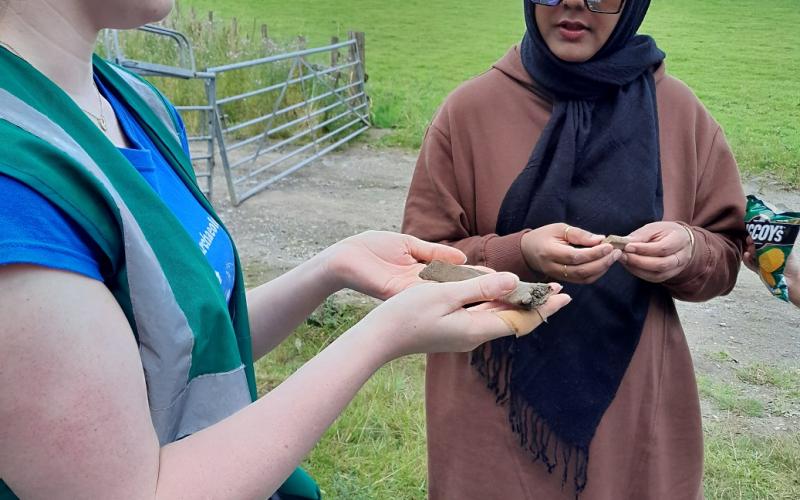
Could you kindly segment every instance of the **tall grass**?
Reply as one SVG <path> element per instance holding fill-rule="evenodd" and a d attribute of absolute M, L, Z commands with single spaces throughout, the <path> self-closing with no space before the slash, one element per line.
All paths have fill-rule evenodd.
<path fill-rule="evenodd" d="M 305 47 L 305 41 L 300 37 L 290 37 L 280 40 L 265 35 L 262 26 L 254 21 L 243 24 L 235 18 L 222 19 L 211 12 L 200 15 L 195 9 L 178 4 L 170 16 L 160 24 L 186 35 L 192 45 L 196 66 L 198 70 L 295 51 Z M 318 80 L 310 80 L 288 85 L 282 97 L 279 89 L 226 104 L 221 108 L 223 126 L 241 123 L 264 115 L 271 111 L 292 106 L 327 90 Z M 222 74 L 216 80 L 217 97 L 222 98 L 241 94 L 285 82 L 290 76 L 294 79 L 308 74 L 308 70 L 299 66 L 291 59 L 240 69 Z M 178 67 L 187 67 L 188 61 L 182 60 L 178 46 L 170 39 L 138 31 L 120 33 L 120 46 L 126 58 Z M 148 77 L 176 106 L 204 105 L 208 103 L 206 80 L 165 77 Z M 266 124 L 278 126 L 314 112 L 334 102 L 335 97 L 327 97 L 307 106 L 301 106 L 282 114 Z M 208 117 L 200 111 L 184 111 L 182 115 L 190 135 L 205 135 Z M 259 123 L 236 131 L 233 139 L 249 137 L 263 132 L 265 123 Z M 324 67 L 331 65 L 331 56 L 328 52 L 303 58 L 310 64 Z M 350 70 L 340 72 L 330 83 L 351 81 L 356 75 Z M 307 122 L 275 134 L 273 138 L 289 137 Z M 305 139 L 307 141 L 341 124 L 341 119 Z M 330 115 L 326 114 L 311 120 L 312 124 L 320 123 Z M 349 56 L 340 51 L 340 65 Z M 100 46 L 100 53 L 106 52 L 106 46 Z"/>

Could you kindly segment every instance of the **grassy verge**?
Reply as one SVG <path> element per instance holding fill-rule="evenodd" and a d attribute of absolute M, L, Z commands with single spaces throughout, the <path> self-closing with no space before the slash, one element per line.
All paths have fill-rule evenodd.
<path fill-rule="evenodd" d="M 723 370 L 728 374 L 721 376 L 728 382 L 721 382 L 720 377 L 712 378 L 706 375 L 698 375 L 698 384 L 701 394 L 718 408 L 739 416 L 760 417 L 764 416 L 794 418 L 800 417 L 800 370 L 787 365 L 777 365 L 760 362 L 742 366 L 726 351 L 706 354 L 708 358 L 723 365 Z"/>
<path fill-rule="evenodd" d="M 782 368 L 761 363 L 757 363 L 750 366 L 737 370 L 737 377 L 743 382 L 754 385 L 770 386 L 787 392 L 790 397 L 800 400 L 800 370 L 794 369 Z"/>
<path fill-rule="evenodd" d="M 698 383 L 699 391 L 701 396 L 714 402 L 720 409 L 734 413 L 735 415 L 749 417 L 760 417 L 764 415 L 764 406 L 760 401 L 745 396 L 740 389 L 728 384 L 716 381 L 706 376 L 698 376 Z"/>
<path fill-rule="evenodd" d="M 765 438 L 738 434 L 730 430 L 725 425 L 706 425 L 705 454 L 705 488 L 706 498 L 713 499 L 793 500 L 800 497 L 800 434 L 786 435 Z"/>
<path fill-rule="evenodd" d="M 398 360 L 380 370 L 363 388 L 345 412 L 326 433 L 322 441 L 309 456 L 305 465 L 319 483 L 326 497 L 330 499 L 365 500 L 382 499 L 415 500 L 424 497 L 426 475 L 423 394 L 424 359 L 420 356 Z M 366 309 L 328 301 L 282 345 L 256 366 L 261 393 L 278 384 L 366 314 Z"/>
<path fill-rule="evenodd" d="M 367 32 L 367 60 L 375 124 L 395 130 L 385 141 L 412 148 L 418 147 L 427 123 L 445 96 L 461 82 L 485 70 L 519 39 L 523 33 L 522 2 L 490 2 L 471 0 L 430 2 L 423 0 L 392 2 L 345 0 L 334 2 L 263 0 L 242 0 L 222 3 L 211 0 L 182 0 L 182 5 L 190 5 L 202 11 L 215 10 L 220 16 L 237 17 L 242 25 L 267 22 L 272 32 L 285 37 L 305 34 L 313 45 L 326 43 L 332 35 L 344 36 L 349 29 Z M 667 54 L 668 71 L 687 82 L 722 124 L 745 173 L 771 173 L 794 185 L 800 185 L 800 70 L 800 11 L 795 0 L 777 0 L 767 3 L 756 0 L 729 1 L 721 0 L 654 0 L 642 31 L 653 34 Z"/>
<path fill-rule="evenodd" d="M 380 370 L 359 394 L 306 460 L 305 465 L 319 482 L 327 498 L 355 500 L 392 499 L 413 500 L 425 497 L 426 478 L 423 377 L 425 360 L 418 356 L 399 360 Z M 707 499 L 736 499 L 785 500 L 800 498 L 800 434 L 796 433 L 769 437 L 743 435 L 720 423 L 706 424 L 705 486 Z M 330 300 L 276 350 L 256 366 L 261 392 L 278 384 L 366 314 L 366 309 Z M 760 402 L 744 397 L 737 389 L 700 376 L 700 389 L 716 404 L 727 407 L 734 415 L 759 416 L 764 410 Z M 773 377 L 757 374 L 757 380 L 784 380 L 783 371 Z M 747 377 L 766 370 L 747 370 Z"/>
<path fill-rule="evenodd" d="M 260 25 L 254 22 L 244 23 L 232 18 L 225 19 L 210 13 L 200 13 L 180 3 L 162 25 L 184 33 L 192 43 L 196 67 L 200 70 L 233 62 L 251 60 L 297 50 L 307 43 L 298 37 L 277 38 L 271 35 L 265 38 Z M 246 99 L 222 105 L 221 119 L 224 125 L 238 124 L 264 115 L 275 108 L 292 108 L 270 122 L 274 128 L 334 103 L 335 99 L 329 96 L 317 100 L 312 104 L 295 108 L 291 106 L 323 93 L 318 85 L 310 82 L 293 83 L 286 88 L 279 106 L 276 101 L 281 93 L 281 89 L 252 96 Z M 224 73 L 216 79 L 217 97 L 221 99 L 285 82 L 290 73 L 295 80 L 309 71 L 293 67 L 294 59 Z M 182 61 L 176 45 L 171 39 L 135 31 L 120 34 L 119 42 L 125 56 L 130 59 L 188 68 L 188 61 Z M 177 106 L 208 105 L 205 81 L 158 77 L 147 77 Z M 206 135 L 203 129 L 208 121 L 203 111 L 182 111 L 189 135 Z M 263 132 L 264 123 L 260 122 L 236 131 L 235 138 L 246 138 Z M 311 64 L 325 66 L 330 64 L 330 53 L 309 55 L 305 59 Z M 342 125 L 342 119 L 331 123 L 304 139 L 306 142 Z M 297 124 L 270 136 L 274 139 L 289 137 L 301 127 Z M 337 81 L 340 86 L 351 80 L 351 70 L 342 70 Z M 345 50 L 339 50 L 340 64 L 345 63 L 348 56 Z M 327 113 L 308 121 L 316 124 L 328 118 Z M 106 55 L 104 39 L 98 52 Z"/>

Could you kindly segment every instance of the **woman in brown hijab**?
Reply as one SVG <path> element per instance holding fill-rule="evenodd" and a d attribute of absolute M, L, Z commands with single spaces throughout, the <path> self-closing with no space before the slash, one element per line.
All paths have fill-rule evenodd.
<path fill-rule="evenodd" d="M 525 0 L 527 33 L 520 47 L 514 47 L 486 73 L 462 85 L 444 103 L 427 132 L 407 200 L 403 231 L 427 240 L 450 244 L 465 252 L 470 263 L 513 272 L 528 280 L 559 279 L 573 299 L 569 314 L 558 315 L 529 338 L 491 341 L 470 354 L 435 354 L 427 357 L 427 405 L 430 497 L 435 500 L 538 499 L 702 499 L 702 435 L 700 411 L 692 360 L 672 299 L 703 301 L 729 292 L 735 284 L 744 238 L 744 202 L 737 167 L 720 127 L 684 83 L 666 74 L 662 53 L 652 38 L 636 34 L 648 9 L 650 0 Z M 608 244 L 607 235 L 621 235 L 628 239 Z"/>

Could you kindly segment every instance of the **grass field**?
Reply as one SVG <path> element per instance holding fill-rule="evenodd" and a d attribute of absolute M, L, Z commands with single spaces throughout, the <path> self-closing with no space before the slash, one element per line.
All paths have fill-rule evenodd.
<path fill-rule="evenodd" d="M 319 482 L 326 500 L 417 500 L 425 497 L 426 487 L 425 432 L 423 397 L 424 360 L 420 355 L 396 361 L 380 370 L 366 385 L 344 413 L 327 432 L 322 442 L 312 452 L 304 465 Z M 344 306 L 330 299 L 291 337 L 256 366 L 260 392 L 274 387 L 356 322 L 366 313 L 366 309 Z"/>
<path fill-rule="evenodd" d="M 271 34 L 281 41 L 304 34 L 312 45 L 325 43 L 334 35 L 342 37 L 351 29 L 367 32 L 367 61 L 375 124 L 395 130 L 384 140 L 389 144 L 416 148 L 431 117 L 445 96 L 462 81 L 485 70 L 522 36 L 521 2 L 494 2 L 463 0 L 459 2 L 411 0 L 396 2 L 341 0 L 330 2 L 259 0 L 181 0 L 201 12 L 214 9 L 216 18 L 237 16 L 241 30 L 255 32 L 261 23 L 268 23 Z M 800 30 L 800 7 L 797 0 L 777 0 L 767 3 L 754 0 L 655 0 L 643 32 L 652 33 L 668 55 L 668 70 L 690 85 L 724 127 L 744 171 L 755 174 L 767 172 L 800 187 Z M 306 465 L 319 481 L 328 499 L 366 500 L 379 499 L 413 500 L 425 496 L 425 439 L 423 401 L 424 364 L 420 356 L 398 361 L 381 370 L 365 387 L 308 458 Z M 722 424 L 706 426 L 706 497 L 712 499 L 800 499 L 800 433 L 767 437 L 742 434 Z M 359 318 L 364 311 L 331 303 L 257 367 L 262 391 L 275 386 Z M 741 395 L 735 388 L 706 377 L 699 381 L 704 398 L 721 411 L 756 418 L 772 410 L 763 403 Z M 769 368 L 758 367 L 741 373 L 741 380 L 751 383 L 790 384 L 781 397 L 797 399 L 797 379 L 775 374 Z"/>
<path fill-rule="evenodd" d="M 385 141 L 413 148 L 418 146 L 428 121 L 446 95 L 464 80 L 485 70 L 522 36 L 523 26 L 520 1 L 490 2 L 475 0 L 449 1 L 409 0 L 402 2 L 343 0 L 320 2 L 305 0 L 181 0 L 183 6 L 191 6 L 199 11 L 214 10 L 219 16 L 237 17 L 243 30 L 267 22 L 271 33 L 280 39 L 304 34 L 312 45 L 326 43 L 332 35 L 344 36 L 351 29 L 367 32 L 367 63 L 376 125 L 396 129 Z M 745 0 L 734 2 L 723 0 L 654 0 L 643 31 L 652 34 L 668 55 L 668 70 L 691 85 L 726 130 L 744 171 L 754 173 L 770 172 L 795 186 L 800 185 L 800 29 L 800 9 L 796 0 Z"/>
<path fill-rule="evenodd" d="M 305 466 L 317 479 L 328 500 L 418 500 L 426 497 L 425 435 L 423 401 L 424 360 L 420 355 L 399 360 L 383 368 L 371 379 L 306 460 Z M 727 423 L 714 423 L 705 425 L 705 497 L 714 500 L 750 499 L 755 500 L 796 500 L 800 495 L 800 433 L 767 437 L 743 434 L 735 423 L 739 416 L 760 416 L 765 410 L 760 402 L 743 398 L 732 388 L 702 376 L 699 381 L 701 392 L 715 407 L 731 416 Z M 363 316 L 367 310 L 329 300 L 313 317 L 275 351 L 257 365 L 260 392 L 277 385 Z M 742 377 L 750 382 L 786 387 L 785 397 L 797 398 L 797 384 L 800 373 L 780 372 L 768 367 L 756 366 L 742 372 Z"/>

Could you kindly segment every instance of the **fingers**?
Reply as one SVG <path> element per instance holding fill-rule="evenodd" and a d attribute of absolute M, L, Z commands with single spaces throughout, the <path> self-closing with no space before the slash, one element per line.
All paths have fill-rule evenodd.
<path fill-rule="evenodd" d="M 692 256 L 692 238 L 689 232 L 683 226 L 674 222 L 663 221 L 649 224 L 630 234 L 633 241 L 626 246 L 622 262 L 628 271 L 640 278 L 655 283 L 661 283 L 679 274 L 687 267 Z"/>
<path fill-rule="evenodd" d="M 615 250 L 611 244 L 603 244 L 588 248 L 576 248 L 564 245 L 560 245 L 552 251 L 551 260 L 558 264 L 565 264 L 574 266 L 596 261 L 600 260 L 609 255 Z"/>
<path fill-rule="evenodd" d="M 743 262 L 748 269 L 754 272 L 758 272 L 758 268 L 755 257 L 755 253 L 751 253 L 749 250 L 744 252 L 743 257 Z"/>
<path fill-rule="evenodd" d="M 679 258 L 675 257 L 676 253 L 666 257 L 657 257 L 638 255 L 632 255 L 630 254 L 626 256 L 626 265 L 630 267 L 634 267 L 641 270 L 658 273 L 664 273 L 679 267 L 681 263 Z"/>
<path fill-rule="evenodd" d="M 464 264 L 467 260 L 466 255 L 456 248 L 441 244 L 428 242 L 412 236 L 407 236 L 406 244 L 409 252 L 412 257 L 418 261 L 423 262 L 430 262 L 434 260 L 438 260 L 453 264 L 459 265 Z"/>
<path fill-rule="evenodd" d="M 664 257 L 675 254 L 690 244 L 688 237 L 685 231 L 673 231 L 667 234 L 662 238 L 654 241 L 646 242 L 632 242 L 625 246 L 625 251 L 628 254 L 633 254 L 656 257 Z"/>
<path fill-rule="evenodd" d="M 490 273 L 494 273 L 497 271 L 493 269 L 488 267 L 476 265 L 477 266 L 466 266 L 486 274 Z"/>
<path fill-rule="evenodd" d="M 492 312 L 505 322 L 508 327 L 518 338 L 529 334 L 559 310 L 572 301 L 571 296 L 564 294 L 557 294 L 550 297 L 547 303 L 537 309 L 529 311 L 517 309 L 494 311 Z"/>
<path fill-rule="evenodd" d="M 612 265 L 620 259 L 622 255 L 622 251 L 613 249 L 610 245 L 603 245 L 603 247 L 607 246 L 612 249 L 607 255 L 600 259 L 585 264 L 577 265 L 562 265 L 561 271 L 565 280 L 575 283 L 587 284 L 594 282 L 605 274 Z M 552 276 L 559 276 L 555 274 Z"/>
<path fill-rule="evenodd" d="M 556 293 L 548 298 L 547 302 L 538 308 L 539 311 L 545 320 L 556 313 L 562 308 L 571 302 L 573 300 L 569 295 L 561 293 Z M 552 287 L 557 284 L 551 284 L 551 289 Z M 562 286 L 557 285 L 559 290 Z"/>
<path fill-rule="evenodd" d="M 629 254 L 625 255 L 624 265 L 631 273 L 647 281 L 658 283 L 665 281 L 677 275 L 685 268 L 688 263 L 689 256 L 682 252 L 663 257 L 657 257 Z"/>
<path fill-rule="evenodd" d="M 604 235 L 596 235 L 583 229 L 571 226 L 565 225 L 564 236 L 564 240 L 569 244 L 587 247 L 592 247 L 598 245 L 604 239 Z"/>
<path fill-rule="evenodd" d="M 542 324 L 543 318 L 537 310 L 530 311 L 515 309 L 511 310 L 496 311 L 492 313 L 504 322 L 511 333 L 518 337 L 525 336 Z"/>
<path fill-rule="evenodd" d="M 658 222 L 656 223 L 650 223 L 645 225 L 629 234 L 628 237 L 634 242 L 648 242 L 659 237 L 659 235 L 663 234 L 663 222 Z"/>
<path fill-rule="evenodd" d="M 462 310 L 453 314 L 461 316 L 459 323 L 466 325 L 462 331 L 465 342 L 461 351 L 465 352 L 470 351 L 485 343 L 499 338 L 513 335 L 517 335 L 516 330 L 509 322 L 500 315 L 517 311 L 508 310 L 504 311 L 470 311 Z M 525 311 L 526 314 L 538 316 L 534 311 Z M 524 324 L 518 328 L 525 328 Z M 536 324 L 531 329 L 535 328 Z"/>
<path fill-rule="evenodd" d="M 601 244 L 604 237 L 579 228 L 562 223 L 556 223 L 536 229 L 524 235 L 521 244 L 524 257 L 529 266 L 533 269 L 558 279 L 564 279 L 564 266 L 578 266 L 596 261 L 601 261 L 613 253 L 614 249 L 611 244 Z M 584 270 L 579 273 L 583 274 Z"/>
<path fill-rule="evenodd" d="M 691 231 L 687 227 L 675 222 L 662 221 L 648 224 L 630 234 L 631 242 L 625 248 L 626 254 L 636 254 L 657 257 L 665 257 L 679 252 L 685 249 L 691 249 L 694 241 Z"/>
<path fill-rule="evenodd" d="M 747 268 L 754 272 L 758 272 L 758 268 L 756 258 L 756 251 L 754 242 L 751 236 L 747 236 L 746 245 L 745 250 L 743 256 L 743 262 Z"/>
<path fill-rule="evenodd" d="M 506 300 L 509 297 L 505 297 L 503 302 L 494 301 L 490 302 L 484 302 L 471 306 L 466 310 L 471 311 L 490 311 L 495 312 L 509 310 L 515 310 L 520 309 L 520 306 L 516 306 Z M 554 283 L 549 283 L 552 295 L 559 294 L 563 288 L 561 284 L 553 282 Z M 545 309 L 544 312 L 547 314 L 552 314 L 549 310 Z M 542 309 L 540 307 L 536 309 Z"/>
<path fill-rule="evenodd" d="M 516 289 L 519 279 L 515 274 L 504 272 L 492 273 L 465 281 L 452 283 L 443 283 L 439 285 L 447 296 L 450 304 L 454 309 L 463 307 L 464 305 L 495 300 L 507 295 Z"/>

